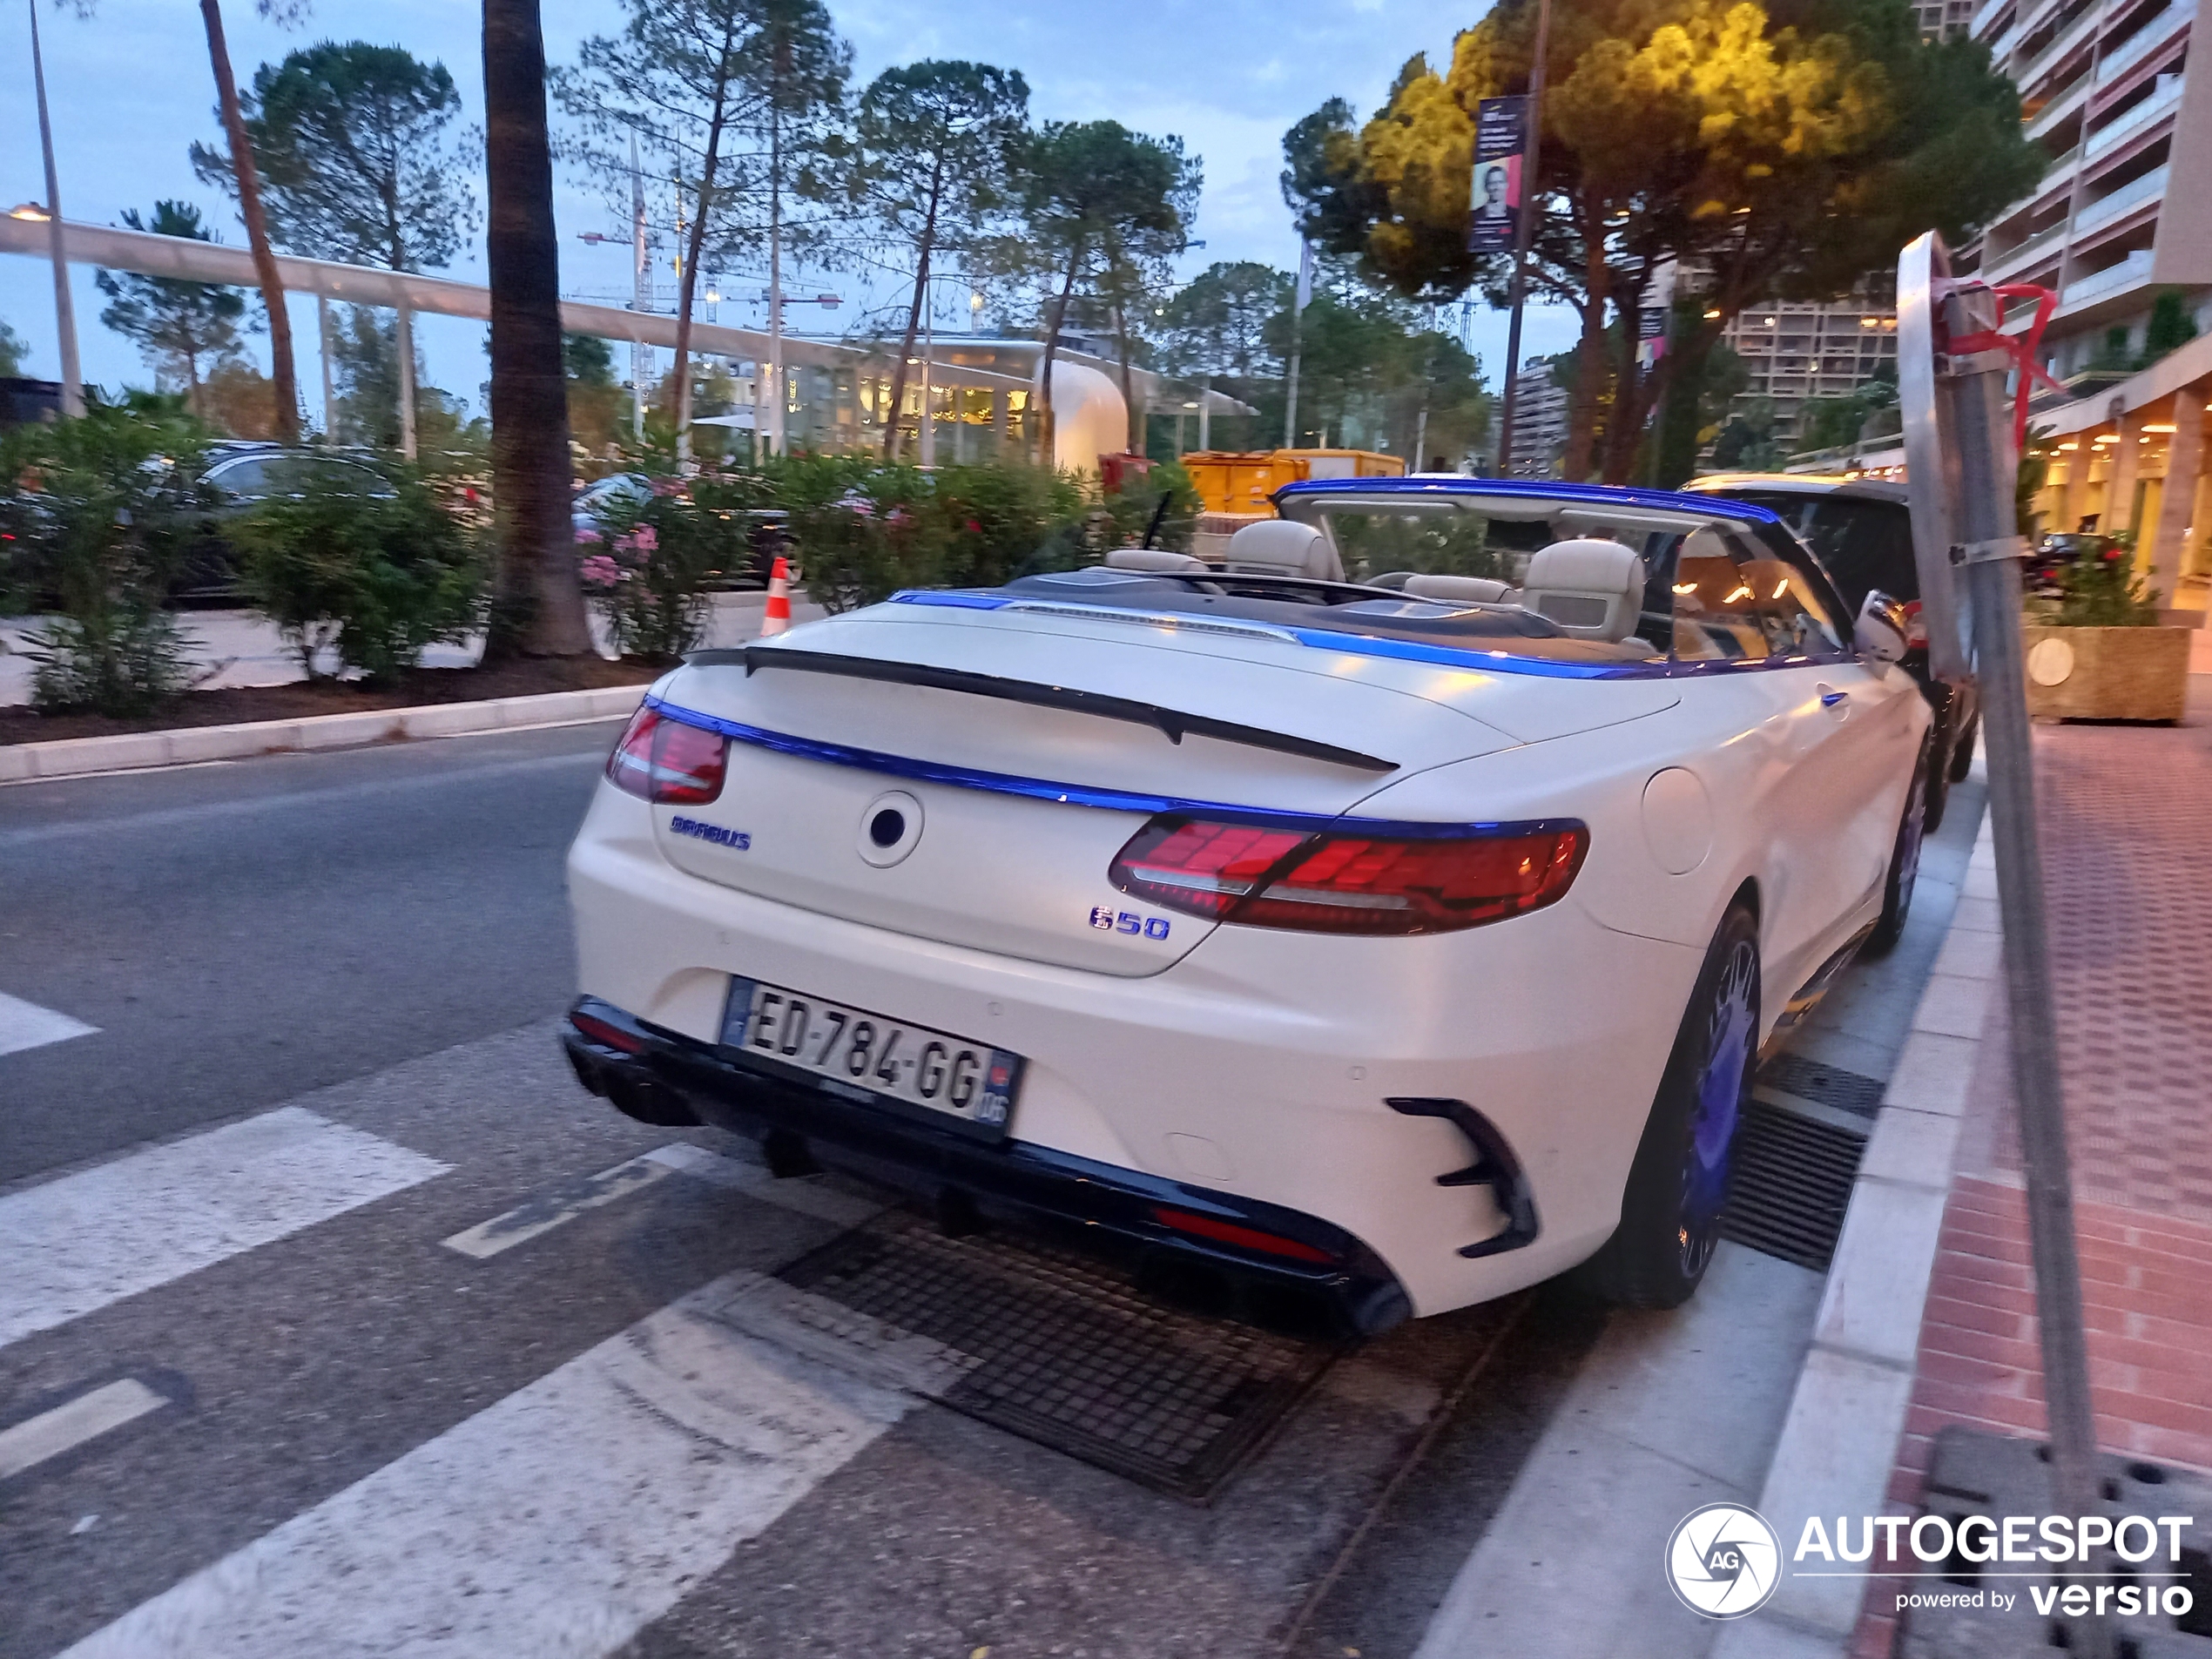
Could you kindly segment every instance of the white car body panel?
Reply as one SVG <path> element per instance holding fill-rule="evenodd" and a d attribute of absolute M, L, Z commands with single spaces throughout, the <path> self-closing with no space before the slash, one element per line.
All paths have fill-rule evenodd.
<path fill-rule="evenodd" d="M 658 1027 L 712 1043 L 734 974 L 989 1042 L 1028 1058 L 1009 1133 L 1019 1142 L 1303 1211 L 1352 1232 L 1387 1262 L 1420 1314 L 1444 1311 L 1548 1278 L 1592 1254 L 1615 1228 L 1630 1162 L 1708 944 L 1732 898 L 1750 884 L 1760 914 L 1768 1030 L 1793 992 L 1874 921 L 1928 711 L 1905 674 L 1849 658 L 1604 679 L 1408 659 L 1242 631 L 1087 615 L 1071 606 L 988 610 L 891 604 L 797 628 L 770 646 L 965 671 L 1143 701 L 1367 752 L 1398 764 L 1387 773 L 970 693 L 720 662 L 677 670 L 653 693 L 691 715 L 841 751 L 843 759 L 734 741 L 721 798 L 705 807 L 658 807 L 603 782 L 574 846 L 569 869 L 583 991 Z M 1346 937 L 1166 916 L 1116 890 L 1107 866 L 1151 813 L 1014 795 L 939 776 L 944 768 L 1252 809 L 1437 824 L 1581 820 L 1589 852 L 1569 892 L 1549 907 L 1486 926 L 1407 937 Z M 1393 1096 L 1454 1097 L 1477 1103 L 1524 1161 L 1543 1225 L 1527 1247 L 1472 1260 L 1459 1251 L 1506 1226 L 1487 1188 L 1435 1184 L 1468 1156 L 1458 1129 L 1386 1106 Z M 866 861 L 857 842 L 871 803 L 895 790 L 920 803 L 926 824 L 912 853 L 886 869 Z M 1134 937 L 1092 925 L 1098 905 L 1165 917 L 1168 938 Z M 682 816 L 745 835 L 744 848 L 671 830 Z"/>

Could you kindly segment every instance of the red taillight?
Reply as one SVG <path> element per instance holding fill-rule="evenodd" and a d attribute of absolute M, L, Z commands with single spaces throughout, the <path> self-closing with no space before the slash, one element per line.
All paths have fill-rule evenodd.
<path fill-rule="evenodd" d="M 596 1042 L 626 1053 L 636 1054 L 643 1051 L 644 1045 L 643 1039 L 605 1021 L 588 1014 L 572 1011 L 569 1017 L 570 1024 L 582 1035 Z"/>
<path fill-rule="evenodd" d="M 1314 833 L 1170 815 L 1156 818 L 1127 843 L 1111 863 L 1109 877 L 1119 889 L 1170 909 L 1244 924 L 1310 931 L 1366 934 L 1412 934 L 1468 927 L 1535 910 L 1557 900 L 1570 887 L 1588 847 L 1588 833 L 1581 825 L 1440 836 L 1377 836 L 1336 831 Z"/>
<path fill-rule="evenodd" d="M 1922 602 L 1916 600 L 1906 603 L 1904 606 L 1906 620 L 1906 641 L 1908 647 L 1925 647 L 1929 643 Z"/>
<path fill-rule="evenodd" d="M 1329 1252 L 1308 1244 L 1217 1218 L 1163 1206 L 1153 1207 L 1152 1217 L 1162 1225 L 1197 1237 L 1253 1251 L 1325 1265 L 1336 1260 Z"/>
<path fill-rule="evenodd" d="M 718 734 L 668 718 L 650 708 L 639 709 L 610 756 L 605 775 L 620 788 L 657 804 L 703 805 L 715 800 L 725 781 L 728 740 Z"/>

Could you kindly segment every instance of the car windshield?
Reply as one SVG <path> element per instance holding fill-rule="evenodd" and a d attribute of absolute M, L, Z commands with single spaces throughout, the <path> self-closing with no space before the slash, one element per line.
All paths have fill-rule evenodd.
<path fill-rule="evenodd" d="M 1762 506 L 1776 513 L 1811 550 L 1833 580 L 1854 616 L 1870 591 L 1878 589 L 1902 602 L 1918 601 L 1920 592 L 1913 551 L 1909 509 L 1905 502 L 1838 494 L 1817 495 L 1753 489 L 1729 489 L 1729 497 Z"/>
<path fill-rule="evenodd" d="M 1256 538 L 1251 558 L 1232 541 L 1219 572 L 1150 573 L 1117 565 L 1016 581 L 1015 590 L 1118 607 L 1173 610 L 1386 637 L 1483 652 L 1602 664 L 1824 657 L 1839 651 L 1846 634 L 1833 590 L 1797 543 L 1772 523 L 1681 507 L 1595 496 L 1444 491 L 1415 498 L 1347 492 L 1285 498 L 1284 515 L 1320 531 L 1326 543 L 1305 549 L 1270 525 L 1270 544 L 1305 559 L 1296 570 L 1268 563 Z"/>

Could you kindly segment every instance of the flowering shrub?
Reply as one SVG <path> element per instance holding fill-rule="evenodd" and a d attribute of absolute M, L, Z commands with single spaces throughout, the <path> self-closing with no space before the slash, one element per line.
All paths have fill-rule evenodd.
<path fill-rule="evenodd" d="M 711 610 L 711 585 L 717 578 L 745 566 L 743 527 L 726 511 L 704 505 L 676 481 L 656 481 L 652 495 L 642 502 L 618 502 L 605 512 L 599 529 L 579 533 L 584 553 L 578 570 L 587 596 L 600 608 L 618 655 L 651 663 L 673 662 L 703 640 Z"/>

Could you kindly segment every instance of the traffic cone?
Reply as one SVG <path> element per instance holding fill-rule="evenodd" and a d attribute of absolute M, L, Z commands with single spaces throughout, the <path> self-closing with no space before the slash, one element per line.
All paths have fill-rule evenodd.
<path fill-rule="evenodd" d="M 772 563 L 760 637 L 778 636 L 787 631 L 791 623 L 788 561 L 785 556 L 778 555 Z"/>

